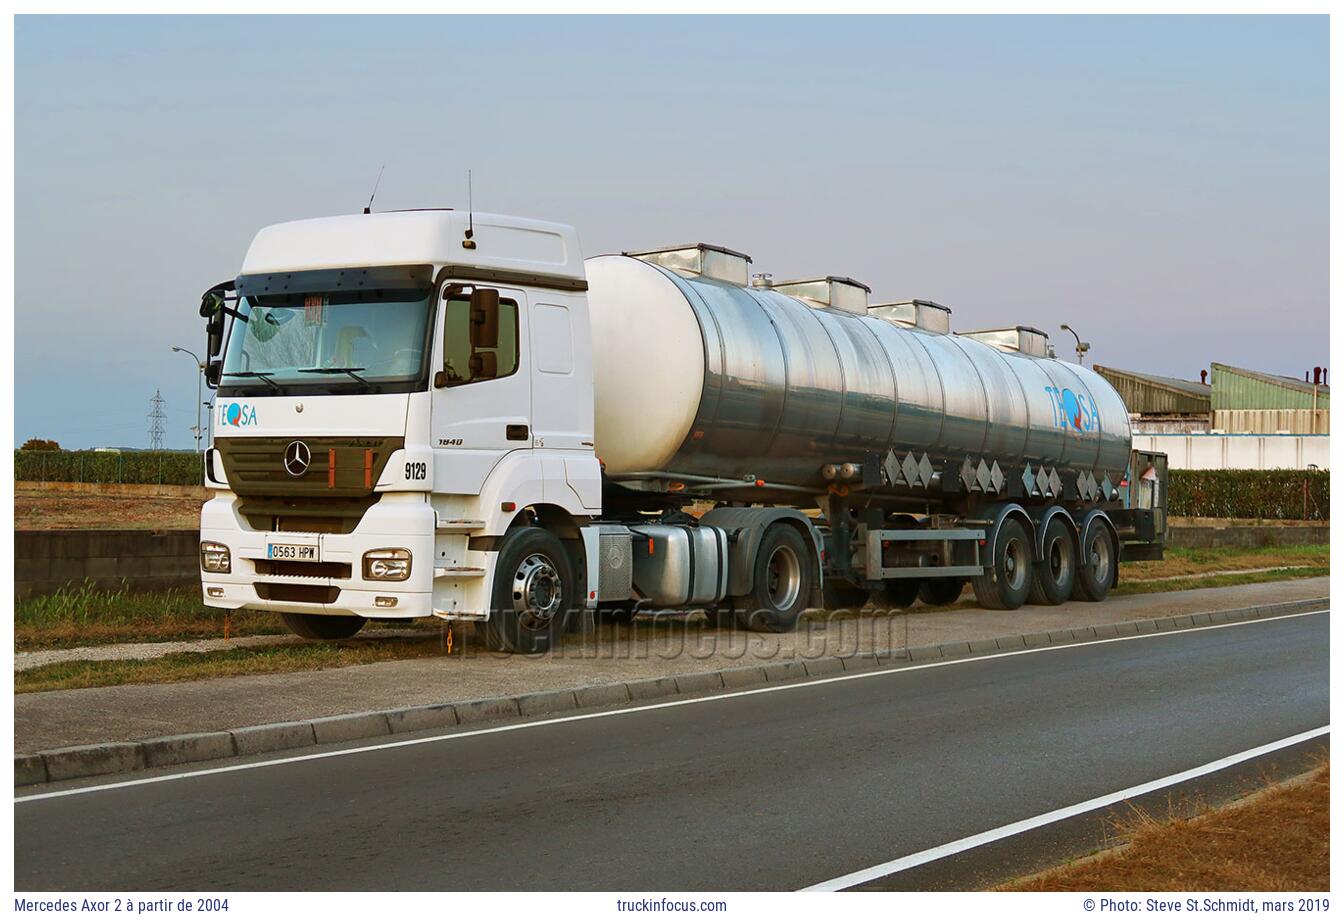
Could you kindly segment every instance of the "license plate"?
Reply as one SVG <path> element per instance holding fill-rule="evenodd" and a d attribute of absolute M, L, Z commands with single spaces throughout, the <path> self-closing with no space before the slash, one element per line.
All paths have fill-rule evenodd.
<path fill-rule="evenodd" d="M 319 547 L 315 545 L 307 545 L 280 543 L 267 543 L 267 559 L 313 562 L 320 562 Z"/>

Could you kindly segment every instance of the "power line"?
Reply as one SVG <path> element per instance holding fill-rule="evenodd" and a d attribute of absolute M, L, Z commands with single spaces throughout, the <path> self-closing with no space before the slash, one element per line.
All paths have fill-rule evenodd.
<path fill-rule="evenodd" d="M 165 431 L 164 424 L 167 418 L 163 409 L 164 401 L 157 387 L 155 394 L 151 401 L 152 409 L 148 416 L 149 424 L 149 431 L 150 449 L 155 451 L 162 450 Z"/>

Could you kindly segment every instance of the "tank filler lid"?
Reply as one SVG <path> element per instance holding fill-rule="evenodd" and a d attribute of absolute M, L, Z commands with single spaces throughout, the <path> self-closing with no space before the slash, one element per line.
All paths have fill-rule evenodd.
<path fill-rule="evenodd" d="M 749 255 L 720 246 L 703 242 L 636 251 L 625 251 L 624 255 L 652 263 L 682 274 L 702 276 L 745 287 L 748 282 L 748 265 L 753 261 Z"/>
<path fill-rule="evenodd" d="M 950 308 L 932 301 L 924 300 L 912 300 L 910 301 L 875 304 L 869 308 L 868 313 L 873 316 L 909 328 L 917 328 L 931 332 L 946 334 L 950 333 Z"/>
<path fill-rule="evenodd" d="M 1048 335 L 1035 327 L 1022 326 L 957 333 L 962 336 L 980 341 L 1006 352 L 1017 352 L 1039 357 L 1048 357 Z"/>
<path fill-rule="evenodd" d="M 773 282 L 770 286 L 772 290 L 809 302 L 813 305 L 833 308 L 860 315 L 866 314 L 868 310 L 868 297 L 872 288 L 849 277 L 829 276 L 780 282 Z"/>

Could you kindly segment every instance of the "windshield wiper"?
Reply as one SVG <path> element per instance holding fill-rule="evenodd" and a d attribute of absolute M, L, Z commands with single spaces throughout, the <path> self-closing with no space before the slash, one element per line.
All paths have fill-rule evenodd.
<path fill-rule="evenodd" d="M 227 372 L 225 376 L 249 378 L 255 378 L 260 379 L 274 389 L 278 391 L 283 388 L 272 379 L 269 372 L 249 371 L 243 371 L 241 372 Z"/>
<path fill-rule="evenodd" d="M 358 371 L 364 371 L 365 367 L 335 367 L 331 368 L 315 368 L 299 369 L 298 373 L 335 374 L 347 374 L 356 380 L 366 385 L 370 385 L 370 382 L 356 373 Z"/>

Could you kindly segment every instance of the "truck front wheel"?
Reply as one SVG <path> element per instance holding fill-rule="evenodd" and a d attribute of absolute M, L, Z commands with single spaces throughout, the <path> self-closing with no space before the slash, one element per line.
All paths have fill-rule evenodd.
<path fill-rule="evenodd" d="M 484 629 L 485 643 L 490 649 L 518 653 L 538 653 L 547 651 L 563 632 L 570 614 L 576 605 L 575 581 L 568 555 L 559 539 L 541 527 L 522 527 L 505 534 L 496 564 L 489 616 Z"/>
<path fill-rule="evenodd" d="M 752 593 L 744 598 L 735 598 L 733 603 L 740 624 L 751 631 L 781 633 L 792 631 L 808 605 L 814 587 L 815 569 L 815 556 L 797 530 L 790 525 L 776 523 L 766 530 L 756 554 Z"/>
<path fill-rule="evenodd" d="M 1026 602 L 1031 588 L 1033 571 L 1033 554 L 1026 530 L 1021 521 L 1009 517 L 1000 524 L 993 547 L 992 565 L 984 574 L 973 579 L 972 585 L 978 604 L 985 609 L 1017 609 Z"/>
<path fill-rule="evenodd" d="M 281 618 L 290 631 L 303 638 L 318 640 L 337 640 L 351 638 L 362 629 L 366 622 L 364 617 L 356 616 L 286 613 L 281 613 Z"/>

